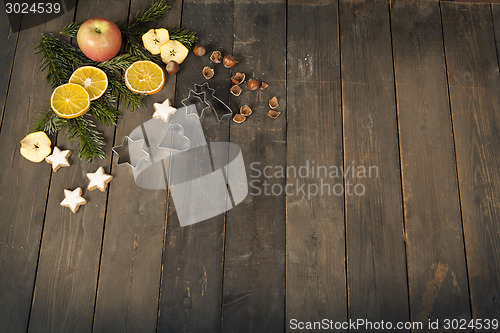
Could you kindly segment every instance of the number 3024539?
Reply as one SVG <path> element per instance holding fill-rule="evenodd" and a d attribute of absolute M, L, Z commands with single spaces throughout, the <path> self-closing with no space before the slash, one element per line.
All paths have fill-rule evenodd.
<path fill-rule="evenodd" d="M 51 14 L 53 13 L 57 14 L 61 12 L 61 7 L 60 3 L 35 3 L 31 4 L 25 3 L 10 3 L 5 3 L 6 9 L 6 14 Z"/>

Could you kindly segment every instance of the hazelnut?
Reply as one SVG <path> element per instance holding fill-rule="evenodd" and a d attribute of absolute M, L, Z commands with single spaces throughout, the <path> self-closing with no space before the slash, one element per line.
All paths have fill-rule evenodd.
<path fill-rule="evenodd" d="M 235 96 L 239 96 L 241 94 L 242 90 L 240 86 L 236 85 L 235 85 L 230 88 L 230 92 Z"/>
<path fill-rule="evenodd" d="M 275 119 L 281 114 L 281 112 L 274 110 L 269 110 L 268 115 L 270 118 Z"/>
<path fill-rule="evenodd" d="M 241 123 L 245 121 L 246 119 L 247 118 L 243 115 L 241 114 L 237 114 L 233 117 L 233 121 L 237 123 Z"/>
<path fill-rule="evenodd" d="M 252 114 L 252 112 L 251 108 L 247 105 L 242 105 L 244 106 L 241 106 L 240 110 L 240 114 L 245 115 L 243 116 L 248 116 Z"/>
<path fill-rule="evenodd" d="M 202 73 L 206 80 L 211 79 L 214 75 L 214 70 L 211 68 L 207 66 L 203 68 Z"/>
<path fill-rule="evenodd" d="M 243 73 L 239 73 L 238 71 L 232 78 L 231 76 L 231 80 L 234 84 L 238 85 L 245 81 L 245 74 Z"/>
<path fill-rule="evenodd" d="M 222 59 L 222 55 L 220 51 L 215 51 L 211 53 L 210 60 L 214 63 L 221 63 Z"/>
<path fill-rule="evenodd" d="M 261 85 L 260 90 L 264 90 L 268 87 L 270 86 L 266 83 L 264 82 L 262 82 Z"/>
<path fill-rule="evenodd" d="M 235 66 L 237 62 L 236 58 L 234 56 L 230 55 L 225 55 L 223 59 L 223 63 L 226 68 L 231 68 Z"/>
<path fill-rule="evenodd" d="M 197 56 L 204 56 L 206 52 L 206 48 L 203 46 L 198 44 L 194 46 L 193 53 Z"/>
<path fill-rule="evenodd" d="M 171 75 L 175 75 L 178 71 L 179 69 L 179 65 L 177 61 L 172 60 L 167 63 L 166 68 L 167 73 Z"/>
<path fill-rule="evenodd" d="M 269 107 L 272 109 L 276 109 L 279 105 L 278 100 L 276 96 L 275 96 L 270 100 L 269 101 Z"/>
<path fill-rule="evenodd" d="M 253 79 L 250 79 L 248 82 L 248 88 L 251 90 L 257 90 L 259 87 L 260 86 L 257 80 Z"/>

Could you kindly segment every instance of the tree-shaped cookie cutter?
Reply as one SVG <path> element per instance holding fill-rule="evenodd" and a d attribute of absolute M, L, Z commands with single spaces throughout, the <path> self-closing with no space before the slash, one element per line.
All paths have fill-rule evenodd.
<path fill-rule="evenodd" d="M 187 98 L 180 102 L 185 106 L 193 104 L 197 105 L 197 109 L 201 108 L 201 112 L 199 113 L 200 119 L 203 115 L 205 110 L 212 109 L 218 120 L 220 123 L 225 118 L 231 117 L 233 113 L 231 109 L 227 105 L 214 95 L 215 91 L 214 89 L 210 88 L 206 81 L 203 85 L 194 84 L 195 90 L 189 90 L 189 94 Z"/>

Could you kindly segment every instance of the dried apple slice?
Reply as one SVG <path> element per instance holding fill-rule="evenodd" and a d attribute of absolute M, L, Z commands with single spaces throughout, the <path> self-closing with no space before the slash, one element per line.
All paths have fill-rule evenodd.
<path fill-rule="evenodd" d="M 167 29 L 162 28 L 160 29 L 151 29 L 146 33 L 142 37 L 143 43 L 145 48 L 150 52 L 155 55 L 160 54 L 160 47 L 169 41 L 169 33 Z"/>
<path fill-rule="evenodd" d="M 160 49 L 162 61 L 167 64 L 170 61 L 176 61 L 179 65 L 185 60 L 189 52 L 189 51 L 183 44 L 175 40 L 171 40 L 161 46 Z"/>
<path fill-rule="evenodd" d="M 43 161 L 47 156 L 51 154 L 51 141 L 48 137 L 44 131 L 38 131 L 40 132 L 35 132 L 28 135 L 21 141 L 21 147 L 20 151 L 21 155 L 27 159 L 32 162 L 39 163 Z"/>

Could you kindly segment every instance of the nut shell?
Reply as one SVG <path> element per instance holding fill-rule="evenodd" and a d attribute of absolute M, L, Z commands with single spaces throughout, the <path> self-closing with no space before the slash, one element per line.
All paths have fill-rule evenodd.
<path fill-rule="evenodd" d="M 206 48 L 203 46 L 198 44 L 194 46 L 193 51 L 193 52 L 195 55 L 200 57 L 205 55 L 206 53 Z"/>
<path fill-rule="evenodd" d="M 248 116 L 252 114 L 252 112 L 251 108 L 247 105 L 244 105 L 240 107 L 240 114 L 245 115 L 243 116 Z"/>
<path fill-rule="evenodd" d="M 207 66 L 203 68 L 202 73 L 206 80 L 211 79 L 214 75 L 214 70 L 211 68 Z"/>
<path fill-rule="evenodd" d="M 211 53 L 210 60 L 214 63 L 221 63 L 222 61 L 222 55 L 220 51 L 215 51 Z"/>
<path fill-rule="evenodd" d="M 261 82 L 261 85 L 260 90 L 264 90 L 269 87 L 269 86 L 270 85 L 265 82 Z"/>
<path fill-rule="evenodd" d="M 231 68 L 235 66 L 237 62 L 236 58 L 234 56 L 230 55 L 225 55 L 223 59 L 223 63 L 226 68 Z"/>
<path fill-rule="evenodd" d="M 244 82 L 245 80 L 245 74 L 243 73 L 239 73 L 238 71 L 232 78 L 231 76 L 231 80 L 234 84 L 238 85 Z"/>
<path fill-rule="evenodd" d="M 268 115 L 270 118 L 275 119 L 281 114 L 281 112 L 274 110 L 269 110 Z"/>
<path fill-rule="evenodd" d="M 269 101 L 269 107 L 272 109 L 276 109 L 279 105 L 278 100 L 276 96 L 275 96 L 270 100 Z"/>
<path fill-rule="evenodd" d="M 240 86 L 239 85 L 235 85 L 230 88 L 230 92 L 235 96 L 239 96 L 241 94 L 242 90 Z"/>
<path fill-rule="evenodd" d="M 247 118 L 243 115 L 241 114 L 237 114 L 233 117 L 233 121 L 237 123 L 241 123 L 245 121 L 246 119 Z"/>

